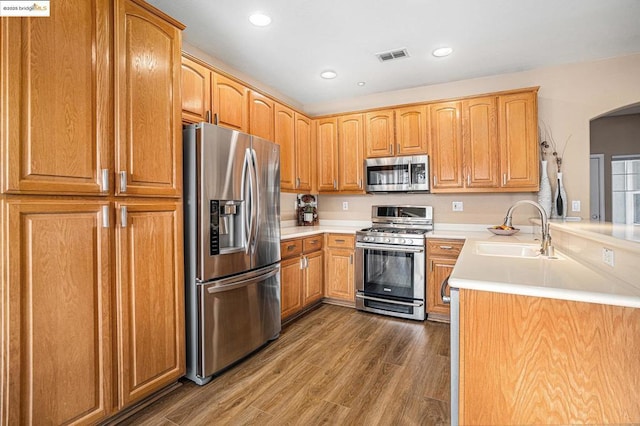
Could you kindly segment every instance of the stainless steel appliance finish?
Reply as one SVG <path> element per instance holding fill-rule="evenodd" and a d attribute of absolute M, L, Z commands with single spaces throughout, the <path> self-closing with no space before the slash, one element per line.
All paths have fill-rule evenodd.
<path fill-rule="evenodd" d="M 417 156 L 391 157 L 365 159 L 365 175 L 366 183 L 365 190 L 368 192 L 429 192 L 429 164 L 427 155 L 421 155 Z"/>
<path fill-rule="evenodd" d="M 612 160 L 612 223 L 640 225 L 640 161 L 637 157 L 617 157 Z"/>
<path fill-rule="evenodd" d="M 410 319 L 424 320 L 426 316 L 425 310 L 426 258 L 425 235 L 433 229 L 433 211 L 431 206 L 372 206 L 372 213 L 374 227 L 356 232 L 356 309 Z"/>
<path fill-rule="evenodd" d="M 276 144 L 235 131 L 204 123 L 189 126 L 183 131 L 184 153 L 185 266 L 186 303 L 187 377 L 199 384 L 208 383 L 213 375 L 278 336 L 281 329 L 280 316 L 280 223 L 279 148 Z"/>

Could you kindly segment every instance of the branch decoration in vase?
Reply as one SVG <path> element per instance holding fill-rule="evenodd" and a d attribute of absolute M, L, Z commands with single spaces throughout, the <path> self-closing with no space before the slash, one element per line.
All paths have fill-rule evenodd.
<path fill-rule="evenodd" d="M 543 161 L 545 164 L 545 160 L 547 153 L 547 149 L 552 149 L 551 155 L 556 166 L 557 185 L 552 200 L 551 213 L 550 217 L 555 218 L 565 218 L 567 214 L 567 197 L 563 181 L 562 166 L 564 154 L 572 135 L 568 136 L 560 153 L 558 151 L 558 146 L 555 141 L 552 133 L 549 127 L 542 121 L 542 129 L 540 130 L 541 146 Z M 546 175 L 546 170 L 543 170 L 543 175 Z M 546 169 L 546 164 L 543 165 L 543 169 Z M 544 206 L 541 202 L 540 204 Z"/>

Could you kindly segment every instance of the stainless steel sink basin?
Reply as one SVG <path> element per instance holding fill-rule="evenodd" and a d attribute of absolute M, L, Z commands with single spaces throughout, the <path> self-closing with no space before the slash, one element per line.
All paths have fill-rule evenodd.
<path fill-rule="evenodd" d="M 480 255 L 494 256 L 518 257 L 523 258 L 534 258 L 540 256 L 540 244 L 509 243 L 477 243 L 476 248 L 476 253 Z"/>

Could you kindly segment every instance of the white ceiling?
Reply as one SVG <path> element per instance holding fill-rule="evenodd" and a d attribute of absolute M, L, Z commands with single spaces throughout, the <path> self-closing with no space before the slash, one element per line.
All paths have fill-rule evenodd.
<path fill-rule="evenodd" d="M 186 42 L 304 105 L 356 97 L 381 92 L 525 70 L 559 64 L 594 60 L 640 52 L 640 0 L 312 0 L 147 0 L 152 4 L 185 24 L 183 38 Z M 398 48 L 407 48 L 411 57 L 383 63 L 373 54 Z M 248 16 L 257 10 L 272 16 L 273 21 L 269 27 L 259 28 L 249 23 Z M 433 49 L 447 45 L 455 50 L 448 58 L 436 58 L 431 55 Z M 339 74 L 335 80 L 322 80 L 319 75 L 323 69 L 333 69 Z M 366 81 L 365 87 L 356 86 L 358 81 Z"/>

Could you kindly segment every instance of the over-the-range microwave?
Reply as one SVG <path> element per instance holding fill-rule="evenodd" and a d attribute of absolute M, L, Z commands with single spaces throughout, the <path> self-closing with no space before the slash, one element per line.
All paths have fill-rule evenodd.
<path fill-rule="evenodd" d="M 379 192 L 429 192 L 429 168 L 428 155 L 373 158 L 365 159 L 365 190 L 372 193 Z"/>

